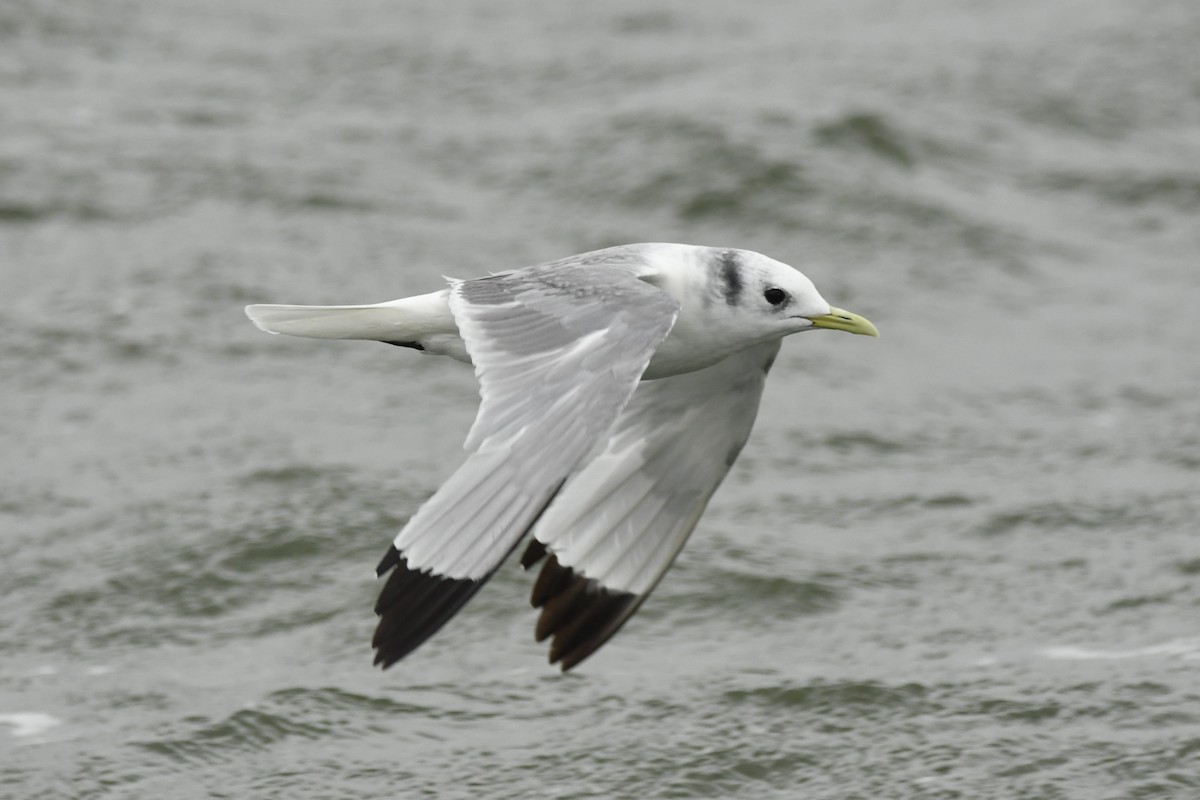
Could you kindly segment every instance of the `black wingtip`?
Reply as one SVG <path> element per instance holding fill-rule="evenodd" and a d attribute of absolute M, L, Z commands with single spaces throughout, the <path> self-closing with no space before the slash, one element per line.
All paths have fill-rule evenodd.
<path fill-rule="evenodd" d="M 596 651 L 615 634 L 645 599 L 645 595 L 610 590 L 560 564 L 554 555 L 550 554 L 542 569 L 531 596 L 531 604 L 542 610 L 535 628 L 535 639 L 540 642 L 552 636 L 549 657 L 550 664 L 558 663 L 564 673 L 576 666 Z"/>
<path fill-rule="evenodd" d="M 375 569 L 377 577 L 380 577 L 395 566 L 400 563 L 402 557 L 399 550 L 393 544 L 389 549 Z"/>
<path fill-rule="evenodd" d="M 530 541 L 520 560 L 520 564 L 523 569 L 527 569 L 534 565 L 547 555 L 547 546 L 534 537 Z"/>
<path fill-rule="evenodd" d="M 376 650 L 373 663 L 386 669 L 416 649 L 451 619 L 483 585 L 484 581 L 451 578 L 408 567 L 406 558 L 393 545 L 376 570 L 381 575 L 389 569 L 395 568 L 380 593 L 375 609 L 380 618 L 372 640 L 372 647 Z"/>
<path fill-rule="evenodd" d="M 393 544 L 378 564 L 376 572 L 379 577 L 394 569 L 380 593 L 374 610 L 380 617 L 371 645 L 375 650 L 374 664 L 385 669 L 405 657 L 433 635 L 455 615 L 490 578 L 494 570 L 477 579 L 457 579 L 409 567 L 406 556 Z M 546 555 L 546 547 L 534 539 L 522 557 L 522 565 L 528 567 Z M 536 523 L 563 485 L 560 481 L 522 533 L 522 538 Z M 519 537 L 497 563 L 503 563 L 520 543 Z"/>

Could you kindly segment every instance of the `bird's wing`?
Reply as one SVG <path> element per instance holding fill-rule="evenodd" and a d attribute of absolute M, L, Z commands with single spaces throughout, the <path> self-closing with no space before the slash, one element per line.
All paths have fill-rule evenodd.
<path fill-rule="evenodd" d="M 550 552 L 533 589 L 531 603 L 542 610 L 534 633 L 539 642 L 553 635 L 549 657 L 566 671 L 599 648 L 630 617 L 668 569 L 746 441 L 756 416 L 765 379 L 781 343 L 776 340 L 743 351 L 701 371 L 641 383 L 614 425 L 602 451 L 570 478 L 534 527 L 534 539 L 521 561 L 526 568 Z"/>
<path fill-rule="evenodd" d="M 449 304 L 480 383 L 481 407 L 464 446 L 469 453 L 464 463 L 408 522 L 377 569 L 380 575 L 394 567 L 375 607 L 381 618 L 373 640 L 377 664 L 391 665 L 431 636 L 473 595 L 524 536 L 583 457 L 596 447 L 631 396 L 649 360 L 674 323 L 679 304 L 669 295 L 640 280 L 637 266 L 618 259 L 614 263 L 554 264 L 452 284 Z"/>

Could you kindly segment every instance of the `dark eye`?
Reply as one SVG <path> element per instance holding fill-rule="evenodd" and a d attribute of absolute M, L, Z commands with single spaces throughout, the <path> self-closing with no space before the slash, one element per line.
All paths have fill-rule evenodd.
<path fill-rule="evenodd" d="M 768 303 L 774 306 L 779 306 L 785 303 L 788 299 L 788 294 L 784 290 L 774 287 L 765 290 L 764 297 Z"/>

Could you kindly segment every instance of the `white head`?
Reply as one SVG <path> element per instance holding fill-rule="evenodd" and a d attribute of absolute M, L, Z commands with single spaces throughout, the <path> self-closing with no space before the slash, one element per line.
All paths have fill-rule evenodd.
<path fill-rule="evenodd" d="M 653 358 L 644 376 L 653 378 L 697 370 L 709 366 L 739 350 L 806 330 L 825 328 L 877 336 L 876 328 L 865 318 L 830 306 L 806 276 L 789 266 L 752 251 L 673 244 L 630 245 L 626 252 L 636 253 L 636 259 L 648 268 L 638 276 L 677 297 L 682 306 L 673 328 Z"/>
<path fill-rule="evenodd" d="M 817 328 L 833 329 L 874 336 L 879 335 L 874 325 L 861 316 L 831 306 L 806 276 L 792 267 L 753 251 L 715 248 L 698 248 L 700 270 L 693 274 L 701 280 L 693 284 L 691 302 L 700 301 L 709 318 L 727 316 L 745 337 L 766 340 Z"/>

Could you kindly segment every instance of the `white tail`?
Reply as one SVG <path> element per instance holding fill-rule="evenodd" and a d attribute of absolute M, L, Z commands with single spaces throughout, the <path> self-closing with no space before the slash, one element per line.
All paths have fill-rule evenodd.
<path fill-rule="evenodd" d="M 420 341 L 432 335 L 449 333 L 457 337 L 457 330 L 447 304 L 447 290 L 373 305 L 313 306 L 264 304 L 246 306 L 245 313 L 258 328 L 269 333 L 314 338 L 337 339 L 359 339 L 385 341 Z"/>
<path fill-rule="evenodd" d="M 382 305 L 346 306 L 254 305 L 245 307 L 246 314 L 259 329 L 274 334 L 285 334 L 304 337 L 338 339 L 372 339 L 387 340 L 394 337 L 396 330 L 404 325 L 404 316 L 395 310 Z"/>

